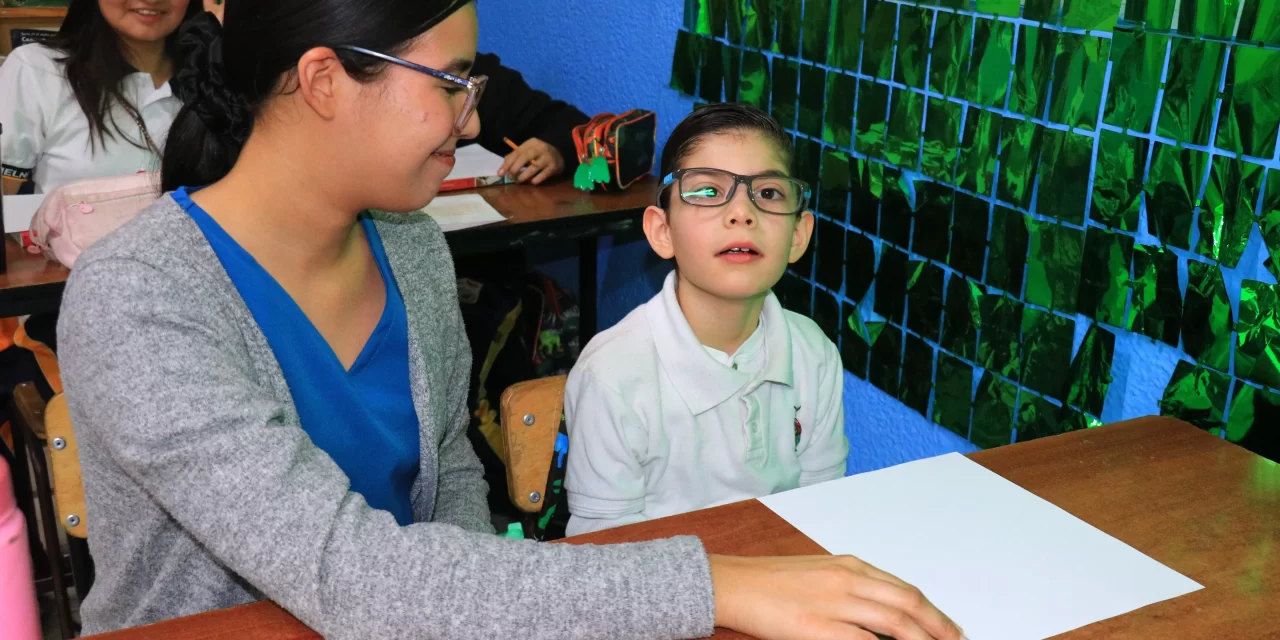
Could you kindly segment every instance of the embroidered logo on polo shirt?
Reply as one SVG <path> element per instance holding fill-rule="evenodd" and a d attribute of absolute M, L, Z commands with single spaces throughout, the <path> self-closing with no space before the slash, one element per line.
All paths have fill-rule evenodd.
<path fill-rule="evenodd" d="M 797 406 L 795 408 L 797 415 L 794 421 L 795 447 L 796 445 L 797 449 L 801 440 L 803 428 L 798 418 L 798 413 L 801 407 Z"/>

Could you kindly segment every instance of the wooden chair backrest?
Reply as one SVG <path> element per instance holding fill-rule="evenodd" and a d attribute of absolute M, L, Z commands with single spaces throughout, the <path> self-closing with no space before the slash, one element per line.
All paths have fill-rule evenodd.
<path fill-rule="evenodd" d="M 517 383 L 504 390 L 501 401 L 501 423 L 504 436 L 507 478 L 510 498 L 514 506 L 527 513 L 537 513 L 542 510 L 548 493 L 547 480 L 554 456 L 554 449 L 562 416 L 566 377 L 562 375 Z"/>
<path fill-rule="evenodd" d="M 64 394 L 57 394 L 47 404 L 44 417 L 54 494 L 58 512 L 58 519 L 69 535 L 84 539 L 87 535 L 85 502 L 78 448 Z"/>

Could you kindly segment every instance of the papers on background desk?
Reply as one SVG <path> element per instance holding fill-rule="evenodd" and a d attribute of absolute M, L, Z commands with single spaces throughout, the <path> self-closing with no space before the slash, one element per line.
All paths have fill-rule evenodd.
<path fill-rule="evenodd" d="M 32 195 L 3 195 L 4 227 L 6 233 L 17 233 L 28 230 L 35 213 L 44 199 L 45 194 L 36 194 Z"/>
<path fill-rule="evenodd" d="M 959 454 L 951 454 L 762 498 L 761 502 L 832 554 L 851 554 L 920 588 L 933 603 L 960 625 L 970 640 L 1039 640 L 1198 590 L 1204 587 Z"/>
<path fill-rule="evenodd" d="M 490 205 L 485 199 L 476 193 L 450 196 L 438 196 L 422 211 L 432 216 L 445 232 L 469 228 L 506 220 L 506 218 Z"/>
<path fill-rule="evenodd" d="M 504 158 L 489 151 L 478 144 L 473 144 L 457 149 L 455 154 L 456 164 L 441 186 L 441 192 L 453 191 L 506 183 L 506 179 L 498 176 L 498 172 L 504 162 Z"/>

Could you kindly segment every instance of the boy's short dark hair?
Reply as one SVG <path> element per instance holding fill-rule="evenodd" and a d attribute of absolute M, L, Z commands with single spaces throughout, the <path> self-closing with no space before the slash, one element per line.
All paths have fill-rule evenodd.
<path fill-rule="evenodd" d="M 784 131 L 780 125 L 765 112 L 755 107 L 740 103 L 717 103 L 705 105 L 697 109 L 677 125 L 664 147 L 660 167 L 662 176 L 666 176 L 678 169 L 682 161 L 695 152 L 700 143 L 709 136 L 732 131 L 757 133 L 773 144 L 785 163 L 788 173 L 792 173 L 793 153 L 791 136 Z M 667 209 L 670 201 L 670 190 L 663 190 L 660 204 Z"/>

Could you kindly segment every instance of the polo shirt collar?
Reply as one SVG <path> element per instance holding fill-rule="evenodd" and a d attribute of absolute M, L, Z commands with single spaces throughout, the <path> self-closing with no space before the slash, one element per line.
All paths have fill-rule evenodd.
<path fill-rule="evenodd" d="M 693 332 L 679 305 L 676 295 L 677 275 L 673 272 L 667 275 L 662 291 L 646 306 L 645 311 L 660 363 L 692 414 L 697 415 L 712 409 L 728 400 L 757 378 L 747 373 L 724 366 L 707 353 Z M 766 358 L 766 365 L 757 379 L 791 386 L 793 382 L 791 343 L 787 323 L 776 296 L 770 291 L 763 306 Z"/>

